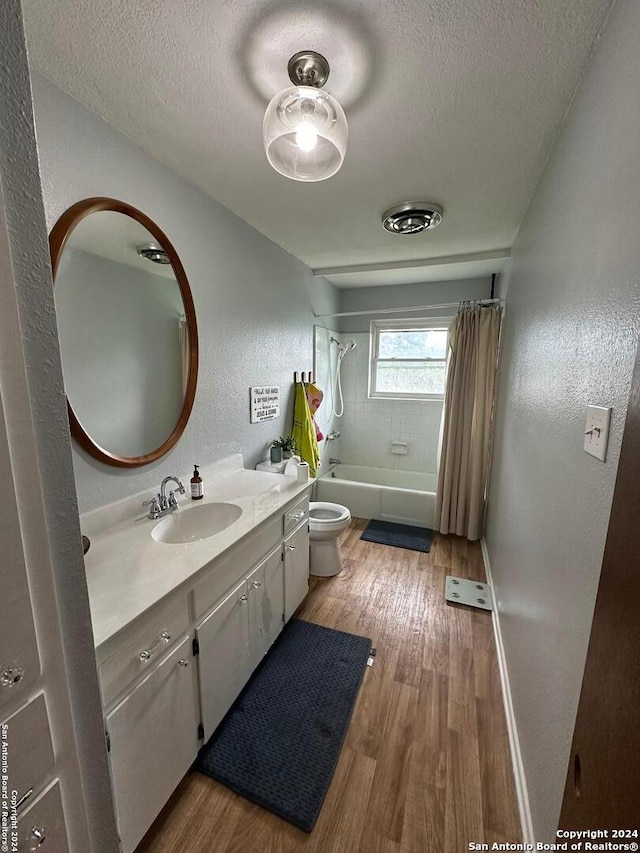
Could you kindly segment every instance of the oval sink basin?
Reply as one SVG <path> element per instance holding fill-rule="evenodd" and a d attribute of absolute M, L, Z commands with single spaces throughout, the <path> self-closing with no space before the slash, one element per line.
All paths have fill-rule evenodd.
<path fill-rule="evenodd" d="M 242 515 L 242 508 L 232 503 L 210 503 L 177 511 L 156 525 L 151 532 L 153 539 L 158 542 L 166 544 L 181 544 L 208 538 L 226 529 Z"/>

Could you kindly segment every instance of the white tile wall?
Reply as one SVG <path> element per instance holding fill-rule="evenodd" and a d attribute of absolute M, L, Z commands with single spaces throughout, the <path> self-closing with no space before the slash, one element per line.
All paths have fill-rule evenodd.
<path fill-rule="evenodd" d="M 314 363 L 315 383 L 324 393 L 323 401 L 316 414 L 316 422 L 325 436 L 332 430 L 340 430 L 340 422 L 333 414 L 333 408 L 332 385 L 337 361 L 338 347 L 330 342 L 331 337 L 341 338 L 340 333 L 318 326 L 314 326 Z M 326 439 L 320 443 L 321 473 L 329 468 L 329 457 L 341 458 L 341 439 L 327 441 Z"/>
<path fill-rule="evenodd" d="M 342 381 L 345 404 L 344 417 L 334 420 L 335 428 L 341 432 L 340 453 L 333 453 L 339 442 L 335 442 L 330 455 L 337 455 L 345 463 L 414 471 L 436 473 L 437 467 L 438 445 L 443 404 L 437 401 L 395 400 L 368 399 L 369 350 L 369 333 L 342 333 L 335 336 L 345 340 L 352 339 L 356 341 L 356 349 L 348 353 L 342 363 Z M 391 441 L 408 442 L 408 454 L 403 456 L 391 453 Z"/>

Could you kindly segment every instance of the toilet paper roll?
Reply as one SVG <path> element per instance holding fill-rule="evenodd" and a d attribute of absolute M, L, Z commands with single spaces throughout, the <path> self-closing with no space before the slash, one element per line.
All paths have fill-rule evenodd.
<path fill-rule="evenodd" d="M 309 479 L 309 466 L 307 462 L 302 461 L 298 463 L 297 470 L 297 482 L 307 482 Z"/>

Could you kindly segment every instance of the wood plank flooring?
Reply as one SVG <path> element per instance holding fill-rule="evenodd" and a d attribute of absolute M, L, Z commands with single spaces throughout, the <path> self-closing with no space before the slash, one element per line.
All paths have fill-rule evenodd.
<path fill-rule="evenodd" d="M 429 555 L 365 542 L 359 538 L 367 521 L 354 519 L 340 542 L 346 568 L 332 579 L 312 579 L 311 590 L 298 615 L 313 622 L 370 637 L 378 652 L 373 666 L 367 670 L 335 775 L 314 831 L 309 835 L 236 795 L 209 778 L 193 772 L 186 777 L 141 844 L 137 853 L 425 853 L 463 853 L 471 842 L 521 841 L 520 830 L 490 613 L 444 603 L 445 575 L 486 579 L 479 544 L 452 537 L 438 536 Z"/>

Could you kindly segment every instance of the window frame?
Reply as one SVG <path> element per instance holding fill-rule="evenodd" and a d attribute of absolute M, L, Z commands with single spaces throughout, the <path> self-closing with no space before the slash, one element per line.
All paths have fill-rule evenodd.
<path fill-rule="evenodd" d="M 444 402 L 445 388 L 442 393 L 417 393 L 376 390 L 377 370 L 378 362 L 391 363 L 396 359 L 380 359 L 378 355 L 379 349 L 380 333 L 388 331 L 439 330 L 446 330 L 445 359 L 422 358 L 410 359 L 400 359 L 404 362 L 413 362 L 426 364 L 435 362 L 442 363 L 447 367 L 449 356 L 449 336 L 452 317 L 439 317 L 420 319 L 397 319 L 389 320 L 379 319 L 370 321 L 370 339 L 368 397 L 372 399 L 415 400 Z"/>

